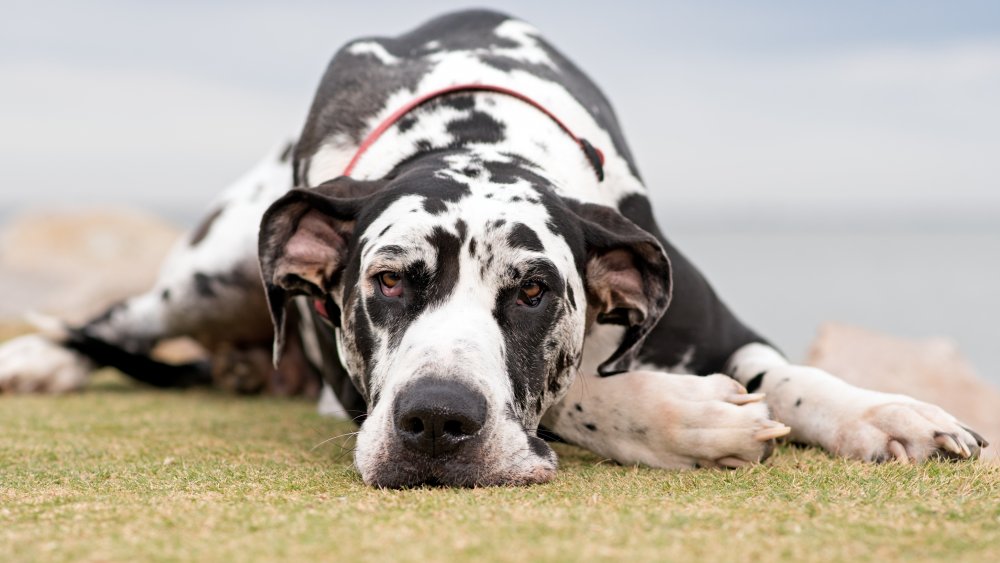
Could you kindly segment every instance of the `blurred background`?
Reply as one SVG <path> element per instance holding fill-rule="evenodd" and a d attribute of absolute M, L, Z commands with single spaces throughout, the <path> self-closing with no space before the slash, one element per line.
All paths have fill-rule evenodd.
<path fill-rule="evenodd" d="M 949 335 L 987 378 L 1000 382 L 998 281 L 1000 277 L 1000 3 L 993 1 L 842 1 L 830 3 L 784 1 L 618 2 L 509 1 L 492 6 L 532 22 L 600 84 L 616 108 L 667 235 L 698 264 L 737 313 L 794 357 L 803 357 L 821 322 L 839 321 L 910 337 Z M 443 11 L 465 6 L 456 2 L 261 2 L 242 0 L 206 2 L 5 1 L 0 36 L 0 232 L 28 213 L 131 208 L 160 219 L 161 232 L 193 225 L 215 195 L 283 137 L 298 131 L 319 78 L 333 52 L 351 37 L 400 33 Z M 37 305 L 53 276 L 24 265 L 70 261 L 77 255 L 71 243 L 54 256 L 33 254 L 22 233 L 7 237 L 0 259 L 0 318 Z M 132 268 L 152 270 L 162 254 L 138 243 Z M 78 287 L 64 282 L 60 293 Z"/>

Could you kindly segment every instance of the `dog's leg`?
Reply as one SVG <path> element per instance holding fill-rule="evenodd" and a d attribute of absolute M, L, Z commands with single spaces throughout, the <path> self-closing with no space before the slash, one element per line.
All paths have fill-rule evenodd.
<path fill-rule="evenodd" d="M 290 145 L 284 144 L 223 193 L 209 214 L 195 230 L 178 242 L 162 267 L 157 282 L 149 292 L 123 301 L 78 327 L 55 327 L 46 334 L 28 335 L 0 346 L 0 391 L 66 391 L 82 386 L 94 365 L 111 365 L 145 382 L 161 386 L 183 386 L 206 382 L 208 375 L 203 365 L 171 366 L 154 361 L 147 355 L 159 340 L 179 336 L 189 336 L 211 351 L 220 351 L 227 365 L 270 369 L 268 360 L 272 331 L 260 281 L 256 255 L 258 225 L 265 209 L 291 187 Z"/>
<path fill-rule="evenodd" d="M 877 462 L 895 459 L 902 462 L 921 461 L 934 457 L 961 459 L 975 458 L 987 443 L 982 437 L 941 408 L 906 396 L 872 391 L 853 386 L 820 369 L 789 364 L 783 356 L 771 347 L 763 344 L 749 344 L 736 351 L 728 362 L 727 372 L 751 391 L 763 392 L 776 419 L 792 427 L 790 440 L 820 446 L 833 453 L 851 458 Z"/>
<path fill-rule="evenodd" d="M 578 375 L 563 399 L 545 414 L 543 425 L 564 439 L 621 463 L 639 463 L 659 468 L 688 469 L 703 467 L 737 467 L 763 461 L 771 454 L 774 439 L 787 433 L 789 428 L 772 421 L 762 395 L 747 393 L 743 387 L 724 375 L 696 376 L 647 371 L 632 371 L 608 377 Z"/>

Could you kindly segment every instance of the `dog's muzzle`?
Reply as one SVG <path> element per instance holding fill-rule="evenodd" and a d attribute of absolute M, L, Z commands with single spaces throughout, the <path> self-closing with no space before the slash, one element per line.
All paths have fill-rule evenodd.
<path fill-rule="evenodd" d="M 433 378 L 423 378 L 408 385 L 396 398 L 393 411 L 396 430 L 403 445 L 412 452 L 435 458 L 443 457 L 470 447 L 480 441 L 488 413 L 487 400 L 483 394 L 459 382 L 445 381 Z"/>

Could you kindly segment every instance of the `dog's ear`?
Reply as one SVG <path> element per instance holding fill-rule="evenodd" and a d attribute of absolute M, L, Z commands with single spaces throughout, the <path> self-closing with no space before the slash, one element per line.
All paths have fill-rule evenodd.
<path fill-rule="evenodd" d="M 571 206 L 581 221 L 586 250 L 585 283 L 587 294 L 587 323 L 616 324 L 626 326 L 624 338 L 615 352 L 598 367 L 599 374 L 603 376 L 627 371 L 637 356 L 648 333 L 654 328 L 669 305 L 672 291 L 671 262 L 656 238 L 627 219 L 616 210 L 607 206 L 584 203 Z"/>
<path fill-rule="evenodd" d="M 305 295 L 328 302 L 330 292 L 334 287 L 348 259 L 348 254 L 357 218 L 370 197 L 384 186 L 384 181 L 359 181 L 346 177 L 340 177 L 310 189 L 293 189 L 270 206 L 262 217 L 258 242 L 258 254 L 263 282 L 275 332 L 274 361 L 278 361 L 284 341 L 285 309 L 289 300 L 296 295 Z"/>

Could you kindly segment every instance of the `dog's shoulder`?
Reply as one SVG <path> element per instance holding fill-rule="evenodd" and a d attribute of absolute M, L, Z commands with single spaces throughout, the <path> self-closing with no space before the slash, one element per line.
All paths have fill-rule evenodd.
<path fill-rule="evenodd" d="M 626 165 L 623 171 L 638 181 L 639 176 L 612 107 L 598 87 L 572 62 L 546 40 L 540 31 L 528 23 L 501 13 L 487 10 L 469 10 L 440 16 L 406 33 L 393 37 L 363 37 L 349 42 L 335 54 L 322 79 L 296 150 L 296 161 L 309 161 L 321 152 L 325 153 L 315 165 L 322 166 L 347 158 L 376 123 L 406 102 L 434 91 L 460 83 L 481 83 L 502 86 L 557 109 L 560 119 L 567 121 L 577 134 L 589 139 L 606 139 L 601 148 L 609 155 L 620 156 Z"/>

